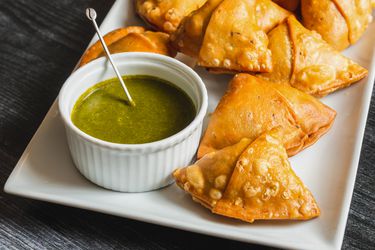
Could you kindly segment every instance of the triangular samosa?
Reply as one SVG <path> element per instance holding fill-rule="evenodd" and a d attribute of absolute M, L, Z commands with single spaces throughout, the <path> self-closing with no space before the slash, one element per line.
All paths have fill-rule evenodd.
<path fill-rule="evenodd" d="M 199 52 L 198 65 L 205 67 L 214 72 L 270 72 L 272 69 L 272 63 L 271 52 L 268 48 L 268 40 L 266 32 L 274 26 L 283 21 L 290 13 L 269 0 L 256 0 L 252 1 L 242 0 L 224 0 L 213 12 L 204 35 L 203 42 Z"/>
<path fill-rule="evenodd" d="M 212 15 L 215 10 L 224 0 L 208 0 L 202 7 L 192 13 L 182 21 L 177 31 L 172 35 L 171 39 L 174 47 L 179 51 L 192 57 L 198 57 L 199 52 L 201 47 L 208 23 L 209 23 Z M 268 0 L 258 0 L 253 2 L 255 11 L 254 15 L 258 26 L 262 30 L 266 33 L 278 24 L 282 22 L 290 13 L 276 6 Z M 222 15 L 226 15 L 225 11 Z"/>
<path fill-rule="evenodd" d="M 144 28 L 140 26 L 128 26 L 130 27 L 116 29 L 110 32 L 109 32 L 103 37 L 106 44 L 108 46 L 127 36 L 128 34 L 133 33 L 141 33 L 146 32 Z M 97 41 L 97 42 L 90 46 L 85 52 L 81 59 L 79 66 L 82 66 L 95 59 L 98 58 L 103 51 L 102 45 L 101 45 L 100 41 Z"/>
<path fill-rule="evenodd" d="M 161 54 L 173 57 L 176 55 L 176 51 L 169 46 L 169 35 L 165 33 L 161 32 L 146 31 L 143 27 L 135 26 L 128 26 L 130 27 L 116 29 L 108 33 L 103 37 L 107 46 L 109 50 L 112 54 L 124 52 L 148 52 Z M 98 41 L 92 45 L 83 55 L 79 65 L 80 67 L 95 59 L 106 55 L 100 42 Z"/>
<path fill-rule="evenodd" d="M 184 18 L 176 32 L 171 35 L 172 45 L 179 51 L 183 53 L 192 57 L 198 57 L 199 51 L 201 47 L 205 32 L 210 19 L 213 12 L 217 7 L 223 0 L 208 0 L 202 7 L 197 10 L 193 12 L 188 16 Z"/>
<path fill-rule="evenodd" d="M 340 12 L 344 17 L 348 26 L 349 30 L 349 40 L 352 45 L 357 42 L 373 19 L 372 14 L 372 5 L 371 0 L 361 0 L 357 1 L 349 0 L 333 0 L 336 4 Z"/>
<path fill-rule="evenodd" d="M 192 165 L 181 169 L 177 169 L 173 174 L 177 184 L 183 189 L 191 194 L 196 201 L 208 208 L 212 208 L 216 201 L 221 198 L 221 194 L 224 193 L 227 184 L 235 166 L 239 156 L 243 151 L 251 142 L 249 139 L 244 138 L 236 144 L 229 146 L 218 151 L 209 153 Z"/>
<path fill-rule="evenodd" d="M 136 0 L 136 10 L 139 15 L 147 22 L 157 29 L 163 31 L 167 33 L 171 33 L 175 31 L 183 18 L 188 15 L 193 11 L 201 7 L 207 0 L 161 0 Z"/>
<path fill-rule="evenodd" d="M 262 135 L 249 145 L 247 149 L 241 154 L 223 195 L 213 208 L 212 212 L 222 215 L 250 222 L 257 220 L 291 219 L 300 220 L 310 219 L 319 216 L 320 212 L 319 208 L 313 196 L 294 172 L 291 168 L 286 151 L 279 139 L 271 131 Z"/>
<path fill-rule="evenodd" d="M 212 114 L 206 131 L 205 132 L 198 150 L 198 158 L 208 153 L 236 143 L 245 137 L 253 140 L 264 132 L 276 127 L 280 126 L 282 131 L 279 137 L 282 141 L 290 157 L 303 149 L 316 142 L 321 136 L 327 132 L 333 123 L 336 112 L 313 97 L 287 85 L 271 83 L 249 74 L 237 74 L 232 80 L 227 91 Z"/>
<path fill-rule="evenodd" d="M 332 46 L 338 50 L 342 50 L 354 43 L 360 38 L 372 20 L 372 5 L 371 0 L 361 0 L 357 1 L 349 0 L 301 0 L 301 9 L 304 26 L 309 29 L 314 30 L 322 35 L 323 39 L 329 43 Z"/>
<path fill-rule="evenodd" d="M 325 41 L 329 43 L 332 47 L 340 51 L 344 49 L 350 45 L 349 36 L 349 30 L 345 19 L 339 11 L 338 12 L 337 5 L 331 0 L 302 0 L 301 3 L 302 22 L 304 26 L 310 30 L 313 30 L 319 33 Z"/>
<path fill-rule="evenodd" d="M 282 131 L 278 127 L 263 134 L 252 142 L 248 139 L 243 138 L 239 143 L 208 154 L 191 166 L 176 170 L 173 174 L 177 184 L 192 196 L 193 200 L 203 205 L 214 213 L 251 222 L 262 219 L 293 219 L 304 220 L 319 216 L 320 211 L 312 195 L 293 171 L 290 166 L 285 148 L 278 138 Z"/>
<path fill-rule="evenodd" d="M 273 71 L 269 73 L 261 74 L 261 77 L 273 82 L 282 83 L 288 83 L 292 86 L 306 93 L 319 97 L 324 96 L 334 91 L 348 86 L 358 81 L 367 75 L 367 70 L 351 60 L 342 55 L 321 38 L 319 34 L 313 31 L 308 30 L 299 23 L 294 16 L 290 16 L 284 23 L 278 26 L 269 33 L 269 48 L 272 52 L 273 64 Z"/>

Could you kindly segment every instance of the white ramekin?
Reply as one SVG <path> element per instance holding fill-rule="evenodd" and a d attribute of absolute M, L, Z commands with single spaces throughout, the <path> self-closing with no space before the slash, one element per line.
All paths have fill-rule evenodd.
<path fill-rule="evenodd" d="M 172 183 L 171 173 L 175 168 L 187 165 L 192 161 L 200 140 L 203 119 L 207 109 L 207 92 L 204 84 L 198 75 L 190 68 L 184 64 L 172 58 L 156 54 L 155 53 L 124 53 L 112 55 L 122 75 L 150 75 L 164 79 L 176 85 L 188 94 L 196 107 L 197 113 L 195 119 L 185 128 L 175 135 L 159 141 L 143 144 L 120 144 L 107 142 L 93 137 L 83 132 L 74 125 L 71 120 L 71 112 L 76 101 L 88 88 L 104 80 L 115 77 L 113 70 L 105 57 L 93 61 L 74 72 L 63 85 L 59 95 L 59 111 L 64 122 L 70 151 L 74 162 L 79 171 L 88 179 L 99 186 L 118 191 L 129 192 L 139 192 L 157 189 Z"/>

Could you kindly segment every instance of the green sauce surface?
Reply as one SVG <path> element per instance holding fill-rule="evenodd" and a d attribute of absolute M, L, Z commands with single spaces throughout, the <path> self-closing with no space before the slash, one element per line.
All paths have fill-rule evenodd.
<path fill-rule="evenodd" d="M 135 107 L 130 106 L 127 102 L 126 96 L 118 79 L 114 78 L 99 83 L 90 88 L 82 94 L 75 104 L 71 116 L 72 122 L 82 131 L 96 138 L 110 142 L 126 144 L 136 144 L 147 143 L 163 139 L 175 134 L 185 128 L 194 119 L 196 112 L 193 102 L 186 93 L 172 84 L 164 80 L 155 77 L 142 75 L 136 75 L 134 76 L 123 76 L 126 85 L 136 105 Z"/>

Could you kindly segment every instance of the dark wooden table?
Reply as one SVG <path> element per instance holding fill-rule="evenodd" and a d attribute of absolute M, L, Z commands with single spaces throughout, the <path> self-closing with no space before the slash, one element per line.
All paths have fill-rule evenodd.
<path fill-rule="evenodd" d="M 83 15 L 83 10 L 91 5 L 98 11 L 100 23 L 114 1 L 104 0 L 99 1 L 89 0 L 33 0 L 0 0 L 0 187 L 4 184 L 32 136 L 37 129 L 49 108 L 56 97 L 61 86 L 72 70 L 93 35 L 93 30 Z M 190 249 L 203 247 L 232 249 L 259 248 L 268 248 L 206 236 L 78 209 L 61 206 L 7 195 L 1 189 L 0 200 L 0 248 L 21 249 L 99 249 Z M 372 102 L 367 124 L 355 189 L 343 245 L 343 249 L 375 249 L 375 103 Z"/>

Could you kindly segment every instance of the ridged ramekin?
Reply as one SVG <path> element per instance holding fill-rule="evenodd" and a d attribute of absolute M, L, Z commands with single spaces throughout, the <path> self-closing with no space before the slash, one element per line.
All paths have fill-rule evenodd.
<path fill-rule="evenodd" d="M 198 75 L 190 68 L 184 64 L 172 58 L 156 54 L 146 53 L 121 53 L 121 54 L 112 55 L 122 75 L 150 75 L 164 79 L 176 85 L 188 94 L 192 100 L 197 110 L 196 117 L 188 126 L 178 133 L 160 141 L 142 144 L 121 144 L 104 141 L 93 137 L 83 132 L 71 122 L 71 112 L 77 99 L 90 87 L 104 80 L 115 77 L 115 74 L 106 58 L 101 58 L 93 61 L 74 72 L 63 85 L 59 95 L 59 110 L 64 123 L 69 147 L 73 161 L 78 169 L 87 179 L 100 186 L 117 191 L 130 192 L 140 192 L 154 190 L 173 183 L 171 173 L 175 168 L 187 165 L 191 162 L 197 149 L 201 134 L 203 120 L 207 109 L 207 92 L 204 84 Z"/>

